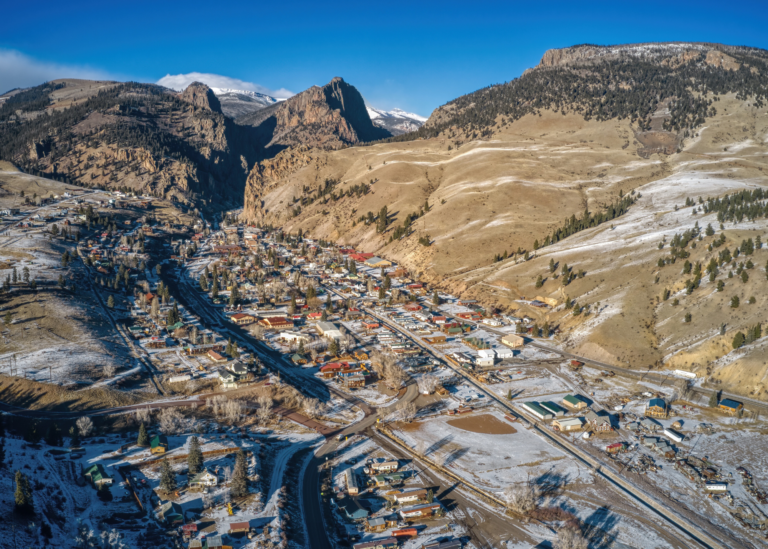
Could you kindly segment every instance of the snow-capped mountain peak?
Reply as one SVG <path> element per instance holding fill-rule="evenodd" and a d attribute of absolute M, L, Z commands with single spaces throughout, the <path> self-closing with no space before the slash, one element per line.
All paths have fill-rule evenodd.
<path fill-rule="evenodd" d="M 236 118 L 267 107 L 284 100 L 254 91 L 212 87 L 211 89 L 220 101 L 224 114 L 232 118 Z"/>
<path fill-rule="evenodd" d="M 366 106 L 369 116 L 372 122 L 376 125 L 385 128 L 395 135 L 415 131 L 427 121 L 425 117 L 396 108 L 389 111 L 374 108 L 367 104 Z"/>
<path fill-rule="evenodd" d="M 233 95 L 241 95 L 257 99 L 261 99 L 270 103 L 274 103 L 285 100 L 282 98 L 277 98 L 264 94 L 252 91 L 221 88 L 212 87 L 211 89 L 216 96 Z"/>

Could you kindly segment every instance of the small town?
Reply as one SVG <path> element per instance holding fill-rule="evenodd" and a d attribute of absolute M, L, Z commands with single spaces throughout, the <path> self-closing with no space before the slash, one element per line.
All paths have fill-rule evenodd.
<path fill-rule="evenodd" d="M 256 3 L 231 0 L 223 4 L 8 3 L 0 55 L 0 487 L 0 539 L 10 549 L 755 549 L 768 547 L 768 35 L 768 6 L 748 0 L 734 9 L 703 3 L 530 4 L 502 2 Z"/>
<path fill-rule="evenodd" d="M 613 369 L 564 354 L 551 344 L 551 328 L 537 324 L 538 312 L 553 307 L 541 295 L 521 302 L 520 316 L 500 314 L 413 280 L 405 269 L 373 254 L 304 237 L 227 221 L 174 226 L 152 219 L 153 200 L 76 191 L 44 201 L 37 209 L 5 213 L 11 238 L 59 238 L 73 243 L 46 278 L 28 276 L 28 285 L 55 283 L 74 292 L 91 287 L 96 303 L 130 351 L 131 361 L 103 368 L 101 385 L 130 384 L 148 393 L 144 403 L 123 404 L 109 414 L 62 414 L 59 422 L 32 421 L 23 435 L 5 439 L 6 459 L 15 465 L 31 455 L 48 480 L 56 479 L 52 495 L 58 514 L 87 509 L 88 521 L 115 527 L 107 534 L 137 545 L 170 543 L 189 548 L 276 547 L 323 532 L 334 542 L 354 549 L 409 548 L 445 549 L 476 546 L 468 518 L 481 511 L 492 535 L 504 536 L 508 520 L 545 527 L 553 511 L 546 499 L 564 497 L 574 483 L 598 494 L 610 489 L 605 480 L 638 493 L 675 491 L 683 506 L 708 504 L 723 523 L 762 534 L 766 529 L 766 492 L 723 442 L 740 443 L 738 425 L 760 423 L 759 411 L 734 398 L 704 399 L 694 392 L 695 377 L 682 371 L 671 376 Z M 12 360 L 5 361 L 26 379 L 42 381 L 65 375 L 62 371 Z M 315 516 L 320 532 L 306 531 L 291 518 L 301 512 Z M 509 456 L 486 452 L 497 444 L 512 444 Z"/>

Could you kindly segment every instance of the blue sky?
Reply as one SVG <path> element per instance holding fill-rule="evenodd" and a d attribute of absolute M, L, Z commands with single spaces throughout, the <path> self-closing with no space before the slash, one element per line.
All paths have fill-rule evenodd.
<path fill-rule="evenodd" d="M 745 1 L 729 4 L 710 2 L 483 2 L 415 2 L 256 2 L 144 2 L 71 2 L 6 2 L 2 9 L 4 22 L 0 38 L 0 92 L 66 76 L 156 82 L 168 74 L 207 73 L 242 81 L 255 90 L 298 92 L 339 75 L 357 87 L 374 107 L 389 109 L 397 107 L 424 115 L 449 100 L 489 84 L 511 80 L 538 62 L 545 50 L 583 43 L 608 44 L 656 41 L 705 41 L 768 48 L 768 2 Z"/>

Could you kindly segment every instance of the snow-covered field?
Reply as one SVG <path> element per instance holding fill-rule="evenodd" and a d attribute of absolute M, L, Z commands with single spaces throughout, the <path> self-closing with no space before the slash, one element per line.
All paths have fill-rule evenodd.
<path fill-rule="evenodd" d="M 448 424 L 456 416 L 440 416 L 418 424 L 414 427 L 399 430 L 395 433 L 413 448 L 424 446 L 428 457 L 444 459 L 445 463 L 458 474 L 481 487 L 494 491 L 501 491 L 511 483 L 525 482 L 530 477 L 556 474 L 571 481 L 581 478 L 591 480 L 592 474 L 589 469 L 579 464 L 532 431 L 525 428 L 519 423 L 513 424 L 517 432 L 512 434 L 487 434 L 468 431 Z M 484 409 L 472 415 L 491 414 L 501 422 L 508 423 L 501 412 L 491 409 Z"/>

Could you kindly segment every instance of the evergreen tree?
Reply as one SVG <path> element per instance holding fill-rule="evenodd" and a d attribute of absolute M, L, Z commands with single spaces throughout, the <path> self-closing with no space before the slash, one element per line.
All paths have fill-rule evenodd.
<path fill-rule="evenodd" d="M 207 291 L 208 289 L 208 282 L 207 278 L 205 274 L 201 274 L 200 279 L 200 286 L 202 291 Z"/>
<path fill-rule="evenodd" d="M 32 444 L 36 444 L 40 442 L 41 436 L 37 422 L 33 422 L 29 428 L 26 434 L 25 439 Z"/>
<path fill-rule="evenodd" d="M 70 447 L 75 448 L 80 447 L 80 440 L 79 433 L 77 428 L 73 426 L 69 429 L 70 443 Z"/>
<path fill-rule="evenodd" d="M 114 308 L 115 304 L 115 300 L 113 296 L 114 295 L 109 295 L 107 301 L 107 307 L 111 309 Z"/>
<path fill-rule="evenodd" d="M 556 266 L 553 258 L 551 258 L 549 264 L 549 271 L 550 273 L 554 273 L 556 269 Z"/>
<path fill-rule="evenodd" d="M 708 403 L 709 407 L 714 408 L 716 408 L 718 404 L 718 400 L 717 391 L 713 390 L 710 395 L 709 401 Z"/>
<path fill-rule="evenodd" d="M 203 457 L 198 438 L 195 436 L 191 436 L 189 444 L 189 450 L 187 460 L 189 472 L 190 475 L 194 475 L 200 472 L 203 467 Z"/>
<path fill-rule="evenodd" d="M 40 530 L 40 535 L 45 538 L 50 540 L 52 537 L 52 532 L 51 528 L 49 524 L 43 520 L 41 523 Z"/>
<path fill-rule="evenodd" d="M 537 289 L 542 287 L 543 285 L 543 280 L 542 275 L 539 274 L 536 280 L 535 286 Z"/>
<path fill-rule="evenodd" d="M 159 488 L 168 493 L 174 492 L 177 487 L 176 477 L 167 458 L 163 458 L 161 465 Z"/>
<path fill-rule="evenodd" d="M 141 423 L 138 434 L 137 445 L 141 447 L 150 447 L 150 440 L 144 423 Z"/>
<path fill-rule="evenodd" d="M 23 514 L 31 514 L 33 511 L 33 503 L 31 486 L 26 475 L 20 471 L 17 471 L 15 475 L 16 490 L 14 495 L 16 511 Z"/>
<path fill-rule="evenodd" d="M 10 326 L 12 322 L 13 318 L 12 314 L 9 309 L 4 316 L 4 323 L 6 327 Z"/>
<path fill-rule="evenodd" d="M 437 291 L 435 290 L 433 293 L 432 301 L 433 305 L 438 306 L 439 306 L 440 302 L 440 299 Z"/>
<path fill-rule="evenodd" d="M 335 339 L 331 339 L 328 350 L 329 350 L 329 354 L 334 357 L 338 355 L 339 351 L 339 347 L 338 343 Z"/>
<path fill-rule="evenodd" d="M 62 442 L 62 438 L 60 430 L 56 423 L 52 423 L 49 427 L 45 439 L 46 443 L 50 446 L 61 446 Z"/>
<path fill-rule="evenodd" d="M 746 340 L 745 336 L 742 332 L 738 332 L 734 337 L 732 344 L 733 349 L 737 349 L 741 347 L 745 344 L 745 340 Z"/>
<path fill-rule="evenodd" d="M 218 279 L 216 275 L 214 273 L 213 283 L 211 293 L 212 299 L 217 299 L 219 294 L 219 288 Z"/>
<path fill-rule="evenodd" d="M 235 463 L 230 488 L 231 495 L 234 497 L 242 497 L 248 495 L 248 483 L 246 458 L 245 453 L 241 450 L 239 450 L 236 455 Z"/>

